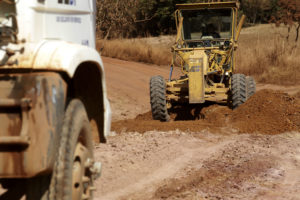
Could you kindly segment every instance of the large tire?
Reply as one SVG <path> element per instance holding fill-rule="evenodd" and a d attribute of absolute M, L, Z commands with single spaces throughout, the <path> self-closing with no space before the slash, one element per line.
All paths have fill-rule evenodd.
<path fill-rule="evenodd" d="M 152 114 L 153 119 L 155 120 L 159 120 L 164 122 L 169 121 L 170 118 L 168 112 L 166 102 L 166 86 L 163 77 L 159 76 L 155 76 L 151 78 L 150 83 L 150 99 Z"/>
<path fill-rule="evenodd" d="M 50 195 L 50 200 L 73 200 L 92 199 L 93 181 L 93 175 L 89 167 L 88 163 L 93 162 L 93 148 L 91 128 L 89 122 L 84 106 L 81 101 L 76 99 L 71 101 L 67 108 L 63 124 L 59 149 L 58 152 L 58 158 L 55 165 L 51 182 Z"/>
<path fill-rule="evenodd" d="M 256 84 L 254 79 L 252 78 L 254 77 L 248 76 L 246 78 L 247 97 L 248 100 L 252 95 L 254 95 L 256 91 Z"/>
<path fill-rule="evenodd" d="M 246 79 L 245 75 L 241 74 L 235 74 L 232 76 L 231 83 L 231 97 L 232 109 L 235 109 L 241 105 L 246 102 L 247 98 L 246 83 Z"/>

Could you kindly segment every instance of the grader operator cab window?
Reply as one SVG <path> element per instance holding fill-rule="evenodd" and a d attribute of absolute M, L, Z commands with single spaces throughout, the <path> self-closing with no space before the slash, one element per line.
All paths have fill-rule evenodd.
<path fill-rule="evenodd" d="M 204 9 L 202 10 L 182 10 L 183 22 L 183 30 L 184 40 L 186 41 L 190 40 L 191 41 L 195 40 L 220 39 L 230 39 L 232 34 L 232 9 Z"/>

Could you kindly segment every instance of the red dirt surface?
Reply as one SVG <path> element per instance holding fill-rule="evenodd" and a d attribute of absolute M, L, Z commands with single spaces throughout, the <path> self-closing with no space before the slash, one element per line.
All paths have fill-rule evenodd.
<path fill-rule="evenodd" d="M 300 92 L 299 92 L 294 95 L 296 98 L 300 98 Z"/>
<path fill-rule="evenodd" d="M 97 146 L 95 152 L 96 159 L 103 163 L 103 172 L 101 178 L 96 182 L 97 190 L 94 200 L 160 200 L 164 199 L 175 200 L 207 199 L 211 200 L 230 199 L 247 200 L 251 199 L 282 200 L 299 200 L 300 184 L 300 133 L 290 133 L 273 135 L 253 134 L 237 134 L 233 133 L 223 134 L 213 134 L 207 131 L 192 133 L 178 131 L 162 132 L 153 131 L 142 134 L 138 133 L 125 133 L 110 137 L 107 144 Z"/>
<path fill-rule="evenodd" d="M 258 93 L 245 104 L 237 110 L 233 111 L 222 105 L 206 105 L 202 108 L 188 107 L 174 109 L 171 114 L 173 120 L 168 123 L 162 123 L 152 120 L 150 111 L 149 94 L 149 81 L 151 76 L 160 74 L 167 78 L 169 73 L 168 68 L 123 61 L 103 57 L 105 67 L 109 98 L 111 103 L 113 114 L 113 130 L 106 144 L 96 145 L 94 154 L 97 160 L 103 163 L 102 177 L 96 181 L 95 200 L 159 200 L 163 199 L 172 200 L 210 199 L 208 200 L 233 199 L 240 200 L 259 199 L 294 200 L 299 199 L 300 189 L 300 155 L 299 110 L 299 101 L 296 97 L 300 89 L 299 85 L 288 87 L 258 84 L 258 90 L 267 89 L 279 90 L 289 94 L 267 90 Z M 269 134 L 257 134 L 258 130 Z M 293 129 L 299 130 L 294 132 L 288 131 Z M 248 123 L 240 123 L 242 119 Z M 275 134 L 281 132 L 288 132 L 283 134 Z M 124 119 L 128 120 L 116 122 Z M 278 122 L 278 127 L 274 125 Z M 174 131 L 169 130 L 179 129 Z"/>
<path fill-rule="evenodd" d="M 118 120 L 123 119 L 134 118 L 137 114 L 142 113 L 150 109 L 149 98 L 149 84 L 151 76 L 157 75 L 161 75 L 167 78 L 169 73 L 169 66 L 161 67 L 153 65 L 125 61 L 104 57 L 103 58 L 105 68 L 108 97 L 112 108 L 113 114 L 112 116 L 113 120 Z M 174 72 L 175 75 L 179 73 L 176 69 Z"/>
<path fill-rule="evenodd" d="M 112 123 L 112 130 L 118 132 L 126 131 L 131 132 L 139 132 L 141 133 L 153 130 L 162 131 L 176 130 L 196 132 L 206 129 L 213 131 L 219 131 L 220 128 L 227 127 L 235 129 L 242 133 L 252 133 L 277 134 L 292 131 L 300 131 L 300 104 L 298 99 L 281 92 L 269 90 L 260 90 L 244 104 L 237 109 L 233 111 L 223 105 L 187 106 L 178 107 L 170 111 L 171 122 L 161 122 L 152 120 L 151 112 L 139 115 L 134 119 L 119 121 Z"/>
<path fill-rule="evenodd" d="M 232 112 L 231 120 L 233 127 L 237 127 L 241 132 L 248 133 L 258 132 L 265 133 L 271 133 L 275 134 L 292 131 L 300 131 L 300 104 L 299 100 L 287 94 L 280 92 L 268 90 L 262 90 L 257 93 L 244 104 L 237 109 Z"/>

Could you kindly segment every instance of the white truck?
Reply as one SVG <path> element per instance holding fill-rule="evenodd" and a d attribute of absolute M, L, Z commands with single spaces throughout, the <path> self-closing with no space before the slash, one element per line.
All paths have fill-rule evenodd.
<path fill-rule="evenodd" d="M 107 97 L 103 63 L 98 53 L 95 49 L 95 19 L 96 5 L 95 0 L 0 0 L 0 146 L 0 182 L 2 189 L 1 199 L 40 199 L 63 200 L 92 199 L 95 188 L 93 184 L 95 178 L 99 176 L 101 169 L 101 163 L 95 161 L 93 155 L 93 136 L 97 136 L 100 142 L 104 142 L 110 130 L 111 116 L 110 106 Z"/>

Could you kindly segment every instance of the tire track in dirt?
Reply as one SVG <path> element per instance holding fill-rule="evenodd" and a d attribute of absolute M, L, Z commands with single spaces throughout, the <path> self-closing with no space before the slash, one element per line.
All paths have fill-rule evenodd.
<path fill-rule="evenodd" d="M 269 199 L 299 199 L 300 187 L 300 132 L 295 132 L 276 135 L 240 134 L 231 127 L 224 128 L 226 120 L 219 124 L 213 124 L 215 118 L 220 117 L 219 106 L 213 106 L 214 112 L 206 113 L 213 118 L 193 133 L 189 131 L 185 132 L 178 130 L 169 132 L 153 131 L 142 133 L 134 133 L 124 132 L 108 138 L 108 143 L 95 147 L 95 158 L 103 163 L 103 175 L 96 183 L 97 190 L 95 194 L 96 199 L 114 199 L 118 200 L 125 199 L 179 199 Z M 150 110 L 149 101 L 149 80 L 152 75 L 163 75 L 167 78 L 169 71 L 168 67 L 160 67 L 131 62 L 121 61 L 108 58 L 102 58 L 105 65 L 109 96 L 113 110 L 113 120 L 128 119 L 133 119 L 138 115 Z M 259 84 L 257 88 L 283 90 L 293 95 L 300 92 L 300 86 L 286 87 Z M 208 125 L 218 126 L 216 130 L 209 130 Z M 142 115 L 137 120 L 147 120 L 148 116 Z M 156 124 L 149 124 L 150 130 L 155 129 Z M 283 120 L 293 115 L 282 115 Z M 187 126 L 192 122 L 179 122 Z M 285 108 L 283 104 L 280 109 Z"/>
<path fill-rule="evenodd" d="M 200 169 L 195 169 L 187 172 L 180 177 L 170 179 L 164 181 L 151 199 L 187 199 L 259 199 L 299 199 L 300 186 L 299 167 L 299 161 L 295 155 L 299 153 L 299 140 L 293 140 L 300 137 L 300 133 L 290 133 L 288 134 L 274 136 L 256 135 L 244 135 L 236 136 L 232 135 L 237 141 L 226 146 L 208 159 L 204 160 Z M 195 163 L 191 166 L 198 166 Z"/>
<path fill-rule="evenodd" d="M 108 200 L 119 199 L 142 199 L 146 196 L 151 196 L 156 189 L 156 185 L 160 183 L 162 180 L 171 178 L 172 177 L 181 170 L 189 165 L 190 161 L 198 154 L 197 160 L 205 160 L 209 158 L 212 154 L 218 151 L 226 145 L 234 141 L 225 141 L 217 144 L 206 144 L 202 146 L 195 149 L 193 148 L 179 148 L 178 151 L 180 151 L 182 155 L 169 162 L 163 166 L 147 175 L 141 179 L 137 182 L 126 187 L 121 189 L 122 190 L 113 191 L 109 194 L 97 199 L 104 199 Z M 143 191 L 141 195 L 140 191 Z"/>
<path fill-rule="evenodd" d="M 103 161 L 104 173 L 102 177 L 97 183 L 98 190 L 96 195 L 98 200 L 107 199 L 114 199 L 118 200 L 129 199 L 133 200 L 146 199 L 154 200 L 163 199 L 175 200 L 180 199 L 186 200 L 195 199 L 291 199 L 297 199 L 300 191 L 300 162 L 299 158 L 300 150 L 300 133 L 290 133 L 279 135 L 241 134 L 213 134 L 206 131 L 196 133 L 170 132 L 150 132 L 143 134 L 126 133 L 109 138 L 109 146 L 100 146 L 96 151 L 96 157 Z"/>

